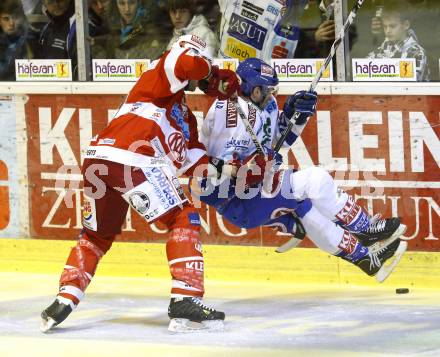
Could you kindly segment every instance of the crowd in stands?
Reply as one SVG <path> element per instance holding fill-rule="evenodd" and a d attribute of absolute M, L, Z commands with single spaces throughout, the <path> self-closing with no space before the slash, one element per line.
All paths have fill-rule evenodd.
<path fill-rule="evenodd" d="M 88 42 L 91 48 L 91 57 L 97 59 L 157 59 L 180 35 L 195 34 L 204 39 L 214 57 L 234 57 L 241 60 L 247 57 L 259 57 L 265 60 L 273 58 L 325 58 L 335 38 L 334 0 L 113 0 L 88 0 L 89 35 Z M 416 58 L 417 80 L 425 81 L 438 78 L 438 62 L 440 51 L 437 38 L 440 33 L 440 4 L 434 0 L 372 0 L 360 13 L 349 34 L 349 40 L 352 57 L 389 58 Z M 71 59 L 73 70 L 77 65 L 75 0 L 0 0 L 0 80 L 15 80 L 15 59 Z M 362 29 L 362 17 L 368 17 L 368 32 Z M 432 39 L 425 34 L 430 32 Z M 422 35 L 418 37 L 419 27 Z"/>

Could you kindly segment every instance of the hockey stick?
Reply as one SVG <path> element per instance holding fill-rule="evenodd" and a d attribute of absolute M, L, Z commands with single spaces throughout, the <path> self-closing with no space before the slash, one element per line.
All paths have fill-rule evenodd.
<path fill-rule="evenodd" d="M 304 227 L 301 222 L 294 212 L 292 212 L 295 218 L 296 226 L 297 228 L 294 235 L 285 243 L 274 250 L 278 253 L 283 253 L 288 251 L 298 246 L 300 242 L 304 239 L 306 233 Z M 241 108 L 238 102 L 238 97 L 236 102 L 235 102 L 237 110 L 244 125 L 253 142 L 256 147 L 257 153 L 264 155 L 264 150 L 261 143 L 259 142 L 258 138 L 245 114 Z"/>
<path fill-rule="evenodd" d="M 266 157 L 264 150 L 255 133 L 250 123 L 245 114 L 241 108 L 238 102 L 238 97 L 235 102 L 235 105 L 240 117 L 242 121 L 245 126 L 247 133 L 250 135 L 253 142 L 256 148 L 257 153 L 262 155 Z"/>
<path fill-rule="evenodd" d="M 310 86 L 309 91 L 314 91 L 316 87 L 324 72 L 328 66 L 335 54 L 337 49 L 342 42 L 349 28 L 353 22 L 356 16 L 357 12 L 361 7 L 365 0 L 357 0 L 346 21 L 338 36 L 333 43 L 329 54 L 325 60 L 324 64 L 323 64 L 313 80 Z M 278 152 L 284 143 L 294 124 L 301 114 L 302 113 L 296 112 L 289 121 L 288 125 L 280 138 L 274 147 L 274 151 Z"/>

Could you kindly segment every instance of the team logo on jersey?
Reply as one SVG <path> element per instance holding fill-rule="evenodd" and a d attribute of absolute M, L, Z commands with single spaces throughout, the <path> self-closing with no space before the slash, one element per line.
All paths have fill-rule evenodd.
<path fill-rule="evenodd" d="M 230 20 L 229 27 L 227 33 L 231 36 L 258 49 L 258 50 L 262 50 L 265 39 L 267 33 L 267 29 L 243 17 L 233 13 Z"/>
<path fill-rule="evenodd" d="M 132 207 L 138 212 L 143 215 L 145 213 L 146 213 L 150 205 L 150 200 L 146 194 L 142 192 L 138 191 L 140 192 L 134 192 L 130 194 L 129 198 L 129 202 Z"/>
<path fill-rule="evenodd" d="M 227 107 L 226 124 L 226 128 L 230 128 L 237 127 L 237 110 L 235 102 L 228 100 L 227 103 Z"/>
<path fill-rule="evenodd" d="M 186 145 L 184 136 L 179 132 L 175 132 L 169 136 L 168 139 L 168 145 L 172 154 L 176 161 L 182 163 L 186 160 L 187 152 Z"/>

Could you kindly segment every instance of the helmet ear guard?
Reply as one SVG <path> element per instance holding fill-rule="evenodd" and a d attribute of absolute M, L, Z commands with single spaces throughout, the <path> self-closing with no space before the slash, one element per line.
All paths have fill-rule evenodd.
<path fill-rule="evenodd" d="M 241 82 L 240 89 L 242 95 L 247 96 L 247 97 L 251 95 L 253 88 L 253 86 L 248 82 L 246 82 L 242 80 Z"/>

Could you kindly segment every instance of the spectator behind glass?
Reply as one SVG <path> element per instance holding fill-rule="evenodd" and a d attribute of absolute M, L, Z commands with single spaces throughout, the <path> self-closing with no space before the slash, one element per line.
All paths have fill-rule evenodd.
<path fill-rule="evenodd" d="M 37 33 L 33 32 L 29 27 L 25 16 L 21 2 L 18 0 L 3 0 L 0 4 L 0 80 L 15 80 L 15 59 L 26 59 L 33 58 L 34 49 L 37 39 Z"/>
<path fill-rule="evenodd" d="M 114 40 L 110 43 L 109 50 L 109 58 L 132 59 L 156 59 L 162 54 L 166 47 L 169 36 L 169 28 L 165 29 L 158 21 L 163 21 L 163 15 L 154 0 L 147 2 L 145 8 L 139 0 L 116 0 L 116 5 L 119 27 L 113 30 L 113 36 Z M 116 23 L 112 19 L 112 24 Z"/>
<path fill-rule="evenodd" d="M 107 49 L 107 44 L 109 40 L 110 30 L 108 24 L 108 22 L 112 8 L 112 0 L 89 0 L 89 32 L 92 58 L 108 58 Z"/>
<path fill-rule="evenodd" d="M 72 70 L 75 76 L 77 66 L 76 45 L 76 28 L 74 12 L 74 0 L 43 0 L 43 4 L 49 20 L 40 32 L 39 41 L 35 58 L 44 59 L 72 59 Z"/>
<path fill-rule="evenodd" d="M 194 12 L 194 6 L 192 0 L 169 0 L 168 5 L 168 10 L 171 21 L 174 27 L 173 36 L 168 44 L 167 49 L 168 51 L 172 45 L 180 36 L 188 34 L 193 34 L 203 39 L 206 43 L 208 52 L 214 57 L 217 53 L 219 46 L 218 38 L 210 28 L 206 19 L 202 14 L 196 15 Z"/>
<path fill-rule="evenodd" d="M 334 8 L 334 0 L 323 0 L 313 6 L 313 2 L 311 0 L 309 4 L 300 20 L 300 36 L 298 46 L 295 54 L 295 58 L 326 58 L 334 41 L 335 37 Z M 356 26 L 354 23 L 349 29 L 348 35 L 350 46 L 357 35 Z M 333 61 L 334 74 L 336 69 L 336 62 Z M 319 16 L 319 24 L 316 28 L 316 21 Z M 314 22 L 315 26 L 309 26 Z M 317 15 L 317 7 L 319 11 Z"/>
<path fill-rule="evenodd" d="M 418 42 L 415 32 L 411 29 L 411 25 L 409 17 L 405 12 L 409 12 L 408 5 L 402 1 L 394 2 L 388 1 L 385 5 L 382 16 L 382 23 L 385 39 L 381 45 L 375 50 L 368 54 L 368 58 L 416 58 L 416 69 L 417 81 L 429 81 L 429 71 L 426 54 L 424 49 Z"/>
<path fill-rule="evenodd" d="M 221 14 L 219 5 L 218 5 L 217 1 L 207 0 L 194 0 L 194 5 L 195 13 L 203 15 L 207 20 L 210 27 L 215 33 L 219 33 L 219 27 L 221 18 Z"/>
<path fill-rule="evenodd" d="M 309 1 L 303 14 L 300 19 L 300 35 L 298 45 L 295 54 L 295 58 L 322 58 L 327 57 L 331 45 L 335 38 L 334 9 L 333 0 L 324 0 L 319 2 L 313 1 Z"/>

